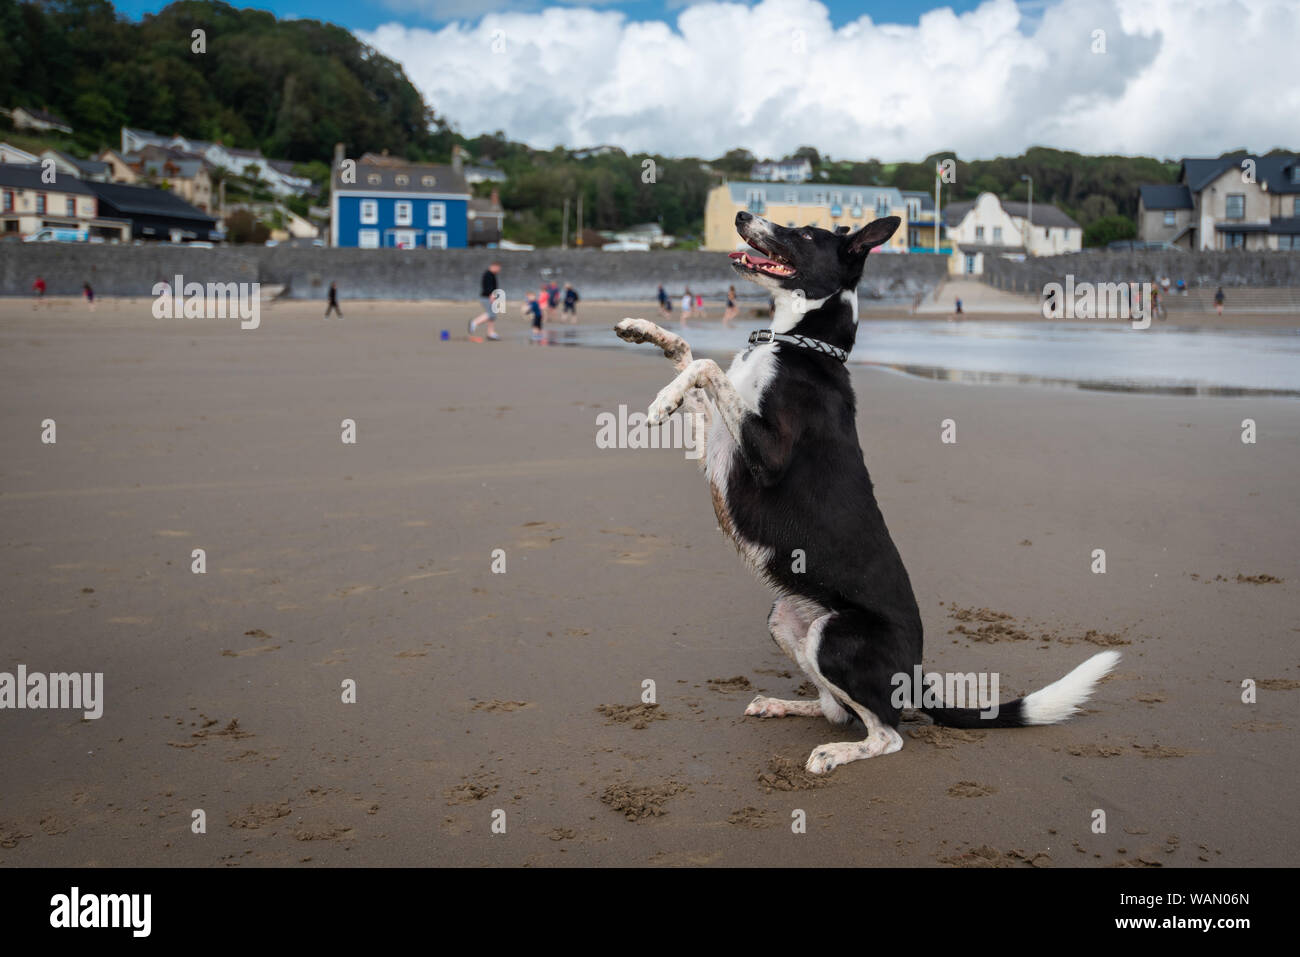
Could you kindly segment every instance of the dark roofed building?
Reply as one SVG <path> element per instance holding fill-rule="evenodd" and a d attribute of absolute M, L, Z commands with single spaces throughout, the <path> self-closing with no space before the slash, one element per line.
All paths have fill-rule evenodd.
<path fill-rule="evenodd" d="M 1300 248 L 1289 221 L 1300 217 L 1300 155 L 1282 153 L 1265 156 L 1239 154 L 1214 158 L 1185 158 L 1180 164 L 1178 184 L 1140 186 L 1138 222 L 1138 236 L 1145 241 L 1168 242 L 1190 250 L 1263 249 L 1295 250 Z"/>
<path fill-rule="evenodd" d="M 100 210 L 110 216 L 130 220 L 132 238 L 180 242 L 192 240 L 210 241 L 222 238 L 216 229 L 216 219 L 196 208 L 171 192 L 147 187 L 109 183 L 85 183 L 97 196 Z"/>
<path fill-rule="evenodd" d="M 410 163 L 403 159 L 385 154 L 366 153 L 351 166 L 338 146 L 331 179 L 331 245 L 338 247 L 424 249 L 465 248 L 469 242 L 469 206 L 472 196 L 463 176 L 450 166 Z"/>

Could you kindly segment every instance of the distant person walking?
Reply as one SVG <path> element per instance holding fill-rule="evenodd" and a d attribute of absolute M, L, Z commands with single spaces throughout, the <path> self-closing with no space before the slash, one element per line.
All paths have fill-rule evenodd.
<path fill-rule="evenodd" d="M 1223 288 L 1219 286 L 1215 294 L 1214 299 L 1217 314 L 1222 317 L 1225 300 Z"/>
<path fill-rule="evenodd" d="M 34 310 L 39 309 L 42 303 L 46 302 L 45 298 L 47 289 L 46 283 L 42 276 L 38 275 L 35 280 L 32 287 L 33 293 L 35 298 L 34 303 Z"/>
<path fill-rule="evenodd" d="M 531 338 L 539 341 L 543 336 L 543 313 L 542 302 L 538 294 L 528 293 L 526 301 L 521 307 L 521 313 L 527 317 L 531 317 Z"/>
<path fill-rule="evenodd" d="M 338 302 L 337 289 L 337 283 L 332 281 L 329 287 L 328 294 L 328 303 L 324 318 L 329 319 L 331 311 L 337 314 L 340 320 L 343 318 Z"/>
<path fill-rule="evenodd" d="M 688 287 L 683 294 L 681 302 L 681 324 L 684 329 L 687 326 L 687 322 L 691 315 L 692 309 L 693 297 Z"/>
<path fill-rule="evenodd" d="M 557 283 L 553 281 L 546 285 L 546 319 L 549 321 L 554 321 L 556 317 L 556 312 L 559 306 L 560 296 L 560 289 Z"/>
<path fill-rule="evenodd" d="M 722 317 L 724 328 L 731 328 L 733 321 L 738 316 L 737 295 L 734 285 L 728 287 L 726 306 Z"/>
<path fill-rule="evenodd" d="M 658 288 L 658 302 L 661 316 L 667 320 L 671 320 L 672 314 L 672 307 L 671 300 L 663 285 L 661 283 Z"/>
<path fill-rule="evenodd" d="M 481 280 L 480 297 L 483 309 L 481 313 L 469 321 L 468 326 L 469 337 L 475 338 L 475 331 L 479 325 L 486 322 L 488 331 L 487 340 L 499 341 L 500 337 L 496 333 L 494 317 L 495 295 L 499 287 L 498 282 L 498 277 L 501 267 L 499 262 L 493 261 L 483 274 Z"/>
<path fill-rule="evenodd" d="M 576 324 L 578 320 L 576 314 L 576 306 L 580 299 L 579 295 L 575 288 L 570 283 L 566 283 L 564 288 L 563 303 L 563 313 L 570 323 Z"/>
<path fill-rule="evenodd" d="M 83 284 L 83 296 L 86 301 L 90 312 L 95 311 L 95 298 L 94 291 L 90 284 L 87 282 Z"/>

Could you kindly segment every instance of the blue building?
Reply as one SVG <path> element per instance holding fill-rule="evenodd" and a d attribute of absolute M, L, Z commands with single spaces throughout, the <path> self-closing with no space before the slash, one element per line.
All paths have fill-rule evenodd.
<path fill-rule="evenodd" d="M 356 162 L 344 159 L 340 148 L 335 155 L 331 195 L 331 245 L 338 247 L 426 249 L 465 248 L 468 244 L 468 209 L 472 193 L 460 172 L 448 166 L 410 164 L 402 159 L 367 152 Z"/>

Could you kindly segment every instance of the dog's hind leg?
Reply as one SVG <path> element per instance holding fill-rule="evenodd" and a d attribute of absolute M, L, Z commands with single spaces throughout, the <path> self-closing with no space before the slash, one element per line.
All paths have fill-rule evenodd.
<path fill-rule="evenodd" d="M 814 748 L 807 761 L 805 769 L 814 774 L 826 773 L 843 764 L 896 752 L 902 748 L 903 740 L 895 728 L 900 713 L 890 700 L 892 668 L 880 658 L 869 635 L 880 626 L 861 612 L 835 612 L 814 622 L 802 647 L 801 664 L 806 663 L 818 687 L 836 703 L 851 710 L 866 725 L 867 737 L 860 741 L 830 743 Z"/>
<path fill-rule="evenodd" d="M 798 655 L 812 622 L 796 602 L 783 598 L 775 601 L 768 620 L 769 631 L 775 643 L 795 662 L 799 663 Z M 800 716 L 819 717 L 824 715 L 820 700 L 793 700 L 769 698 L 760 694 L 753 699 L 744 712 L 746 716 L 755 716 L 764 718 L 788 716 Z"/>

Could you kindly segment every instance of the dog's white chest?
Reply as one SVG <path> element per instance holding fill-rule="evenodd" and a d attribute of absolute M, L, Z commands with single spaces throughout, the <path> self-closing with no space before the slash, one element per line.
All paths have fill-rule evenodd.
<path fill-rule="evenodd" d="M 763 395 L 777 372 L 777 353 L 775 344 L 766 343 L 737 354 L 733 359 L 727 373 L 728 378 L 748 409 L 755 412 L 760 412 Z"/>

